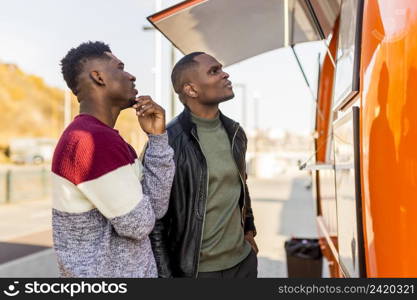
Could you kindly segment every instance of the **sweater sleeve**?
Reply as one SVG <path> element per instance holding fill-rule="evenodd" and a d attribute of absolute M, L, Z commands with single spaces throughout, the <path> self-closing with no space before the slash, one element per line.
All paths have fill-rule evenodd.
<path fill-rule="evenodd" d="M 149 198 L 142 193 L 142 189 L 139 181 L 130 165 L 126 165 L 105 174 L 95 179 L 79 184 L 78 187 L 84 194 L 101 213 L 105 217 L 109 220 L 118 234 L 122 236 L 140 240 L 147 237 L 153 228 L 155 220 L 155 214 Z"/>
<path fill-rule="evenodd" d="M 140 240 L 148 236 L 153 228 L 155 221 L 155 213 L 149 197 L 143 194 L 139 173 L 136 169 L 136 158 L 129 151 L 129 147 L 118 135 L 105 132 L 96 132 L 76 131 L 68 137 L 64 145 L 65 149 L 60 149 L 57 155 L 56 163 L 53 168 L 55 173 L 75 185 L 92 208 L 96 208 L 103 216 L 109 220 L 118 234 L 122 236 Z M 72 205 L 73 201 L 69 201 L 68 205 Z"/>
<path fill-rule="evenodd" d="M 174 151 L 168 144 L 168 138 L 167 133 L 160 135 L 149 135 L 149 143 L 144 156 L 143 175 L 142 185 L 144 194 L 149 198 L 155 213 L 156 219 L 161 219 L 165 214 L 168 208 L 170 192 L 175 171 L 175 167 L 173 159 Z"/>

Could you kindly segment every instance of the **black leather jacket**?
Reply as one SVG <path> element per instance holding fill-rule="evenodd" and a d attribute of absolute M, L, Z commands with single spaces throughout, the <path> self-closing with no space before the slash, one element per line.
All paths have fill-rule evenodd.
<path fill-rule="evenodd" d="M 175 153 L 174 158 L 176 170 L 172 187 L 168 212 L 162 219 L 157 221 L 153 231 L 150 236 L 153 250 L 158 268 L 159 277 L 196 277 L 198 271 L 199 257 L 203 231 L 203 227 L 208 189 L 208 179 L 207 164 L 198 140 L 196 126 L 191 120 L 190 111 L 186 108 L 182 113 L 169 123 L 167 127 L 169 142 Z M 242 224 L 245 232 L 252 230 L 256 234 L 250 199 L 246 183 L 246 170 L 245 157 L 247 146 L 247 138 L 239 124 L 220 113 L 220 118 L 231 142 L 233 155 L 238 168 L 242 184 L 242 190 L 239 204 L 242 210 Z"/>

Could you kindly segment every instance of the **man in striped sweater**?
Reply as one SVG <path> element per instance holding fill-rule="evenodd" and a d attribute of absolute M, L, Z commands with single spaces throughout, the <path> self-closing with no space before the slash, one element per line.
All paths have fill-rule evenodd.
<path fill-rule="evenodd" d="M 136 98 L 135 77 L 124 70 L 124 64 L 113 54 L 108 46 L 101 42 L 88 42 L 70 50 L 61 62 L 63 76 L 68 86 L 77 97 L 80 104 L 80 113 L 64 131 L 55 150 L 52 167 L 53 179 L 53 238 L 61 277 L 157 277 L 157 270 L 148 235 L 152 231 L 156 219 L 162 218 L 167 211 L 169 195 L 174 174 L 173 151 L 168 144 L 167 134 L 165 128 L 165 111 L 148 96 Z M 139 160 L 134 149 L 122 138 L 114 127 L 120 111 L 133 106 L 135 108 L 141 128 L 148 134 L 149 142 L 144 156 L 143 165 Z"/>

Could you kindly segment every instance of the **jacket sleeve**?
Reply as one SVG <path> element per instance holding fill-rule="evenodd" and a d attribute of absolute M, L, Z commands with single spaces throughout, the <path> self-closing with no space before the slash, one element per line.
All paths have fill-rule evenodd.
<path fill-rule="evenodd" d="M 254 222 L 254 218 L 252 209 L 251 204 L 251 199 L 246 181 L 247 180 L 247 176 L 245 173 L 245 190 L 246 194 L 245 211 L 245 217 L 244 232 L 253 231 L 253 235 L 256 236 L 256 228 Z"/>
<path fill-rule="evenodd" d="M 153 231 L 149 235 L 154 255 L 158 270 L 158 276 L 161 278 L 170 278 L 174 277 L 173 272 L 172 265 L 170 260 L 170 256 L 171 258 L 168 242 L 169 244 L 169 229 L 171 225 L 171 220 L 170 207 L 174 200 L 172 197 L 175 186 L 172 186 L 169 190 L 170 194 L 170 198 L 167 212 L 162 218 L 156 221 Z M 174 166 L 177 162 L 178 152 L 174 152 Z M 174 150 L 175 146 L 172 145 L 170 140 L 170 144 Z M 175 178 L 173 180 L 175 183 Z M 175 174 L 172 176 L 175 177 Z"/>
<path fill-rule="evenodd" d="M 150 237 L 152 247 L 154 255 L 158 270 L 158 277 L 163 278 L 172 278 L 173 274 L 170 259 L 169 249 L 167 244 L 168 240 L 168 232 L 169 224 L 170 220 L 169 211 L 162 219 L 156 221 L 154 228 L 149 237 Z"/>
<path fill-rule="evenodd" d="M 248 188 L 247 183 L 247 179 L 248 177 L 246 171 L 245 174 L 245 180 L 244 187 L 246 196 L 245 203 L 245 209 L 244 214 L 245 218 L 244 227 L 244 232 L 253 231 L 253 235 L 255 236 L 257 232 L 256 233 L 256 228 L 254 222 L 254 217 L 251 205 L 251 199 Z M 243 136 L 245 145 L 244 144 L 244 148 L 245 154 L 244 152 L 244 157 L 246 160 L 247 143 L 247 137 L 242 127 Z M 245 164 L 245 170 L 246 168 L 246 162 Z"/>

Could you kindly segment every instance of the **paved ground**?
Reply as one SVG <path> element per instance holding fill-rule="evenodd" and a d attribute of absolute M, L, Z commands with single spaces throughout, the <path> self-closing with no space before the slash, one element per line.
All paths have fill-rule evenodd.
<path fill-rule="evenodd" d="M 314 217 L 314 205 L 311 195 L 311 191 L 306 189 L 305 185 L 308 178 L 302 172 L 281 175 L 277 180 L 269 180 L 253 179 L 249 180 L 249 187 L 253 202 L 253 207 L 258 234 L 256 238 L 260 251 L 258 255 L 259 261 L 259 277 L 287 277 L 287 272 L 284 245 L 285 240 L 291 237 L 316 237 L 316 227 Z M 53 251 L 50 247 L 52 243 L 50 227 L 51 218 L 50 209 L 50 201 L 45 200 L 9 205 L 0 205 L 0 277 L 53 277 L 58 276 L 55 257 Z"/>
<path fill-rule="evenodd" d="M 38 201 L 32 201 L 8 204 L 2 204 L 0 207 L 0 241 L 9 241 L 17 239 L 31 238 L 36 245 L 51 245 L 51 239 L 37 239 L 33 240 L 33 235 L 50 230 L 51 224 L 51 202 L 47 200 L 40 200 Z"/>
<path fill-rule="evenodd" d="M 253 207 L 258 234 L 256 240 L 260 250 L 258 254 L 259 268 L 258 266 L 259 277 L 287 277 L 286 256 L 284 246 L 284 241 L 292 237 L 303 237 L 308 238 L 317 236 L 314 215 L 314 207 L 311 194 L 311 190 L 306 189 L 305 185 L 308 178 L 301 173 L 295 173 L 291 174 L 284 174 L 277 180 L 264 180 L 254 179 L 249 181 L 249 187 L 253 202 Z"/>
<path fill-rule="evenodd" d="M 51 203 L 48 199 L 47 200 L 34 201 L 0 205 L 0 277 L 54 277 L 58 276 L 55 256 L 51 248 L 52 244 L 51 225 Z"/>

